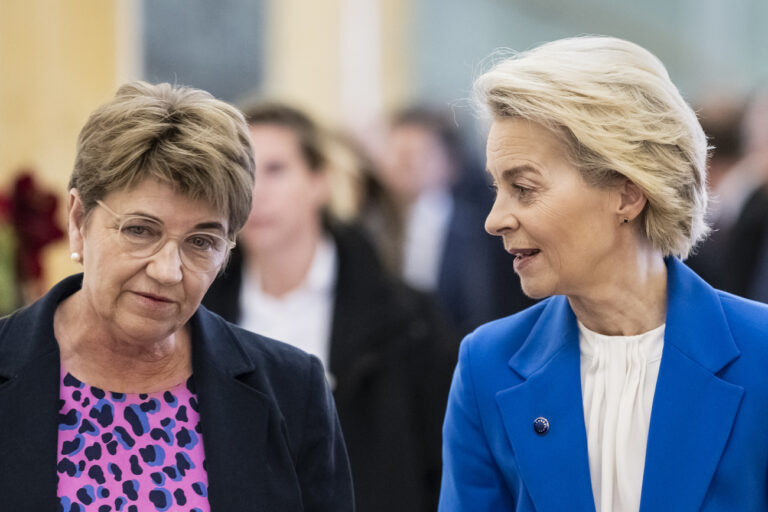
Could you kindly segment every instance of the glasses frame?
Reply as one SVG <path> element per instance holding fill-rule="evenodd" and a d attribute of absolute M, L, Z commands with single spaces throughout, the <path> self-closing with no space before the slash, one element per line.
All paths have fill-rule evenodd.
<path fill-rule="evenodd" d="M 203 231 L 193 231 L 180 236 L 173 236 L 169 234 L 162 222 L 158 222 L 162 227 L 163 236 L 155 249 L 148 254 L 141 256 L 141 258 L 148 258 L 153 256 L 159 252 L 167 243 L 171 239 L 176 240 L 179 258 L 184 268 L 192 272 L 199 273 L 205 273 L 217 270 L 216 266 L 206 270 L 202 270 L 190 267 L 180 243 L 185 239 L 193 235 L 198 234 L 215 237 L 223 241 L 226 248 L 225 253 L 220 264 L 219 271 L 223 270 L 231 252 L 236 247 L 236 241 L 224 237 L 215 233 Z M 122 234 L 123 228 L 128 220 L 136 218 L 144 219 L 158 224 L 157 220 L 142 215 L 132 214 L 120 214 L 111 209 L 102 200 L 95 200 L 96 204 L 115 217 L 118 222 L 117 233 L 118 231 L 118 237 L 122 239 Z M 125 243 L 120 243 L 121 247 L 125 248 Z"/>

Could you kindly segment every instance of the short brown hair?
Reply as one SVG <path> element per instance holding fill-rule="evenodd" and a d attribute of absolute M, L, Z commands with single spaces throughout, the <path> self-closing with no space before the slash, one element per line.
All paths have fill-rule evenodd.
<path fill-rule="evenodd" d="M 285 104 L 274 102 L 262 102 L 248 105 L 243 107 L 243 111 L 247 124 L 251 126 L 268 124 L 284 127 L 296 135 L 302 155 L 309 168 L 314 172 L 321 171 L 328 162 L 326 144 L 324 131 L 305 113 L 295 108 Z"/>
<path fill-rule="evenodd" d="M 250 213 L 254 171 L 253 154 L 246 124 L 242 115 L 237 109 L 202 90 L 165 83 L 155 84 L 137 81 L 121 86 L 113 99 L 93 112 L 80 133 L 77 144 L 77 154 L 69 187 L 77 189 L 87 215 L 95 206 L 97 201 L 112 192 L 134 186 L 148 178 L 168 183 L 177 191 L 193 199 L 206 199 L 216 210 L 225 214 L 229 221 L 229 235 L 233 236 L 242 226 Z"/>

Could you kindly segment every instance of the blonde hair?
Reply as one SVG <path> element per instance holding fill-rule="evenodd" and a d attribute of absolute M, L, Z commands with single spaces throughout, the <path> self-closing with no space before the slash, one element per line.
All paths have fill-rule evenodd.
<path fill-rule="evenodd" d="M 534 121 L 560 134 L 570 158 L 588 184 L 595 186 L 606 186 L 623 176 L 641 188 L 648 200 L 640 222 L 643 234 L 663 254 L 687 257 L 697 242 L 705 237 L 709 230 L 705 218 L 707 203 L 706 174 L 707 140 L 695 114 L 671 81 L 663 64 L 647 50 L 631 42 L 611 37 L 584 36 L 554 41 L 503 60 L 476 80 L 474 86 L 475 99 L 497 118 L 514 117 Z"/>
<path fill-rule="evenodd" d="M 79 135 L 76 160 L 69 187 L 77 189 L 87 214 L 95 207 L 97 201 L 112 192 L 132 187 L 149 178 L 170 184 L 177 191 L 193 199 L 205 199 L 217 210 L 228 217 L 229 236 L 233 237 L 245 222 L 250 212 L 254 170 L 253 155 L 245 119 L 237 109 L 202 90 L 162 83 L 156 85 L 138 81 L 121 86 L 113 99 L 92 113 Z"/>

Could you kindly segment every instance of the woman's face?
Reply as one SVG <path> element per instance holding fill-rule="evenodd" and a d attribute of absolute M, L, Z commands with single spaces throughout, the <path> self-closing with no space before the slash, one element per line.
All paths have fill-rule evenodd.
<path fill-rule="evenodd" d="M 404 124 L 393 128 L 388 137 L 386 149 L 380 171 L 380 176 L 385 185 L 398 199 L 409 203 L 414 201 L 422 194 L 431 190 L 449 187 L 453 179 L 455 162 L 451 162 L 447 151 L 437 135 L 427 128 L 416 124 Z"/>
<path fill-rule="evenodd" d="M 308 230 L 317 230 L 320 224 L 322 207 L 328 202 L 329 191 L 325 172 L 311 170 L 301 151 L 298 138 L 289 128 L 272 124 L 261 124 L 249 127 L 254 152 L 255 168 L 252 210 L 240 236 L 247 249 L 256 254 L 267 251 L 279 251 L 290 244 Z"/>
<path fill-rule="evenodd" d="M 600 283 L 601 277 L 614 270 L 617 229 L 626 229 L 616 212 L 620 202 L 618 189 L 592 187 L 586 184 L 578 171 L 566 158 L 564 145 L 555 134 L 537 123 L 516 119 L 504 119 L 493 122 L 487 144 L 487 166 L 497 191 L 496 199 L 486 221 L 486 229 L 490 234 L 502 236 L 506 251 L 515 256 L 514 267 L 520 278 L 523 290 L 529 297 L 540 298 L 557 294 L 574 296 L 585 293 Z"/>
<path fill-rule="evenodd" d="M 115 338 L 140 343 L 162 340 L 182 328 L 197 309 L 205 293 L 217 274 L 218 268 L 207 272 L 194 272 L 183 266 L 180 257 L 178 241 L 169 239 L 156 254 L 148 257 L 137 257 L 126 253 L 119 241 L 119 220 L 104 208 L 96 206 L 85 219 L 79 197 L 74 192 L 70 199 L 70 247 L 81 254 L 84 271 L 82 292 L 84 300 L 83 318 L 93 318 Z M 183 241 L 183 236 L 194 232 L 212 233 L 227 238 L 228 218 L 203 200 L 193 200 L 176 192 L 166 184 L 148 179 L 130 189 L 113 192 L 102 199 L 107 208 L 120 215 L 132 214 L 151 218 L 163 224 L 166 233 Z"/>

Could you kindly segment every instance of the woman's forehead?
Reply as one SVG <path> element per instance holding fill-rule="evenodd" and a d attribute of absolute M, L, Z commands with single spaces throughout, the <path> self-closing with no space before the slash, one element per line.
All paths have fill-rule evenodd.
<path fill-rule="evenodd" d="M 519 167 L 528 165 L 546 167 L 549 162 L 555 161 L 560 162 L 565 159 L 565 143 L 554 133 L 540 124 L 527 120 L 510 118 L 494 121 L 488 136 L 487 147 L 487 159 L 489 170 L 499 172 L 505 169 L 496 169 L 499 165 L 505 168 L 510 166 Z"/>
<path fill-rule="evenodd" d="M 193 198 L 177 190 L 169 184 L 155 180 L 147 179 L 130 188 L 114 191 L 108 194 L 103 200 L 111 208 L 121 215 L 139 215 L 153 219 L 169 227 L 184 228 L 188 229 L 197 226 L 219 226 L 226 231 L 227 225 L 227 215 L 221 212 L 208 200 L 203 198 Z"/>

